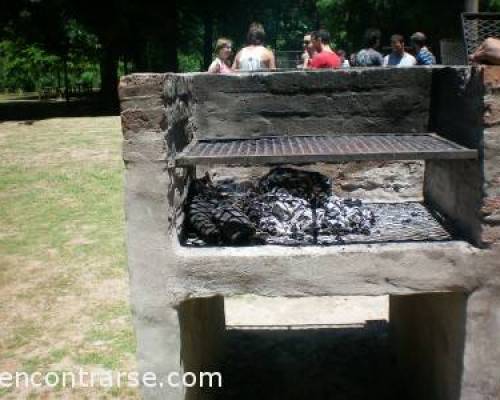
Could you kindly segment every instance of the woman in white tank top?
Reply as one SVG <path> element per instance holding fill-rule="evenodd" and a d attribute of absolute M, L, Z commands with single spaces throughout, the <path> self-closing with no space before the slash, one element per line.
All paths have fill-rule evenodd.
<path fill-rule="evenodd" d="M 268 67 L 264 64 L 264 54 L 268 51 L 265 47 L 261 46 L 249 46 L 242 49 L 239 56 L 239 70 L 246 71 L 251 71 L 260 70 Z"/>
<path fill-rule="evenodd" d="M 262 25 L 257 23 L 251 23 L 247 37 L 248 45 L 239 51 L 235 58 L 233 69 L 241 71 L 252 71 L 266 69 L 275 69 L 275 61 L 274 54 L 268 49 L 263 46 L 265 36 L 265 32 Z"/>

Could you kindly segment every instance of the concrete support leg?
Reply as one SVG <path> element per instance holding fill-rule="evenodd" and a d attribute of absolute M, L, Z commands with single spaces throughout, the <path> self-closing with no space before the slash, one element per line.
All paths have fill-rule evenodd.
<path fill-rule="evenodd" d="M 179 312 L 181 327 L 181 358 L 185 371 L 193 373 L 200 379 L 200 373 L 211 373 L 220 372 L 220 364 L 223 357 L 224 348 L 225 328 L 224 297 L 217 296 L 210 298 L 188 300 L 180 306 Z M 217 388 L 209 389 L 207 380 L 187 390 L 186 400 L 201 400 L 212 399 L 217 392 Z M 218 383 L 215 378 L 214 384 Z M 203 383 L 203 388 L 199 386 Z"/>
<path fill-rule="evenodd" d="M 200 373 L 205 372 L 209 373 L 220 372 L 219 363 L 223 355 L 225 326 L 224 301 L 222 297 L 214 297 L 205 299 L 196 299 L 185 301 L 179 306 L 172 306 L 163 311 L 161 320 L 143 319 L 136 315 L 136 329 L 138 348 L 138 356 L 139 370 L 142 375 L 155 372 L 157 382 L 162 382 L 155 385 L 143 379 L 142 386 L 143 398 L 149 400 L 163 399 L 174 400 L 203 400 L 212 399 L 218 390 L 209 388 L 209 377 L 200 380 Z M 183 374 L 192 373 L 186 379 L 188 386 L 182 384 Z M 214 376 L 212 380 L 214 386 L 218 385 L 218 379 Z M 196 385 L 189 387 L 193 383 L 196 378 Z"/>
<path fill-rule="evenodd" d="M 142 394 L 144 399 L 149 400 L 185 400 L 185 390 L 180 384 L 177 388 L 173 385 L 169 385 L 169 376 L 175 384 L 179 379 L 172 376 L 175 373 L 177 377 L 182 375 L 184 371 L 181 360 L 181 329 L 177 310 L 173 307 L 167 309 L 163 310 L 161 320 L 155 320 L 148 318 L 143 318 L 136 316 L 137 355 L 139 372 L 143 378 L 150 373 L 154 373 L 157 381 L 162 384 L 155 384 L 145 380 L 142 381 Z"/>
<path fill-rule="evenodd" d="M 466 329 L 467 335 L 465 344 L 464 365 L 464 370 L 462 384 L 462 399 L 473 400 L 500 400 L 500 346 L 499 342 L 500 328 L 500 288 L 485 288 L 472 293 L 469 297 L 467 304 L 467 322 Z"/>
<path fill-rule="evenodd" d="M 466 295 L 458 293 L 438 293 L 403 296 L 390 296 L 390 310 L 389 314 L 391 330 L 391 339 L 401 375 L 411 399 L 442 400 L 460 400 L 460 387 L 463 365 L 463 354 L 465 335 Z"/>

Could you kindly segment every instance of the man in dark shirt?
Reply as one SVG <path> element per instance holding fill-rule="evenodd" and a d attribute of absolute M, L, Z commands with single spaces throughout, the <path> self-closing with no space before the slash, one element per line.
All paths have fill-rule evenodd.
<path fill-rule="evenodd" d="M 355 65 L 358 66 L 368 67 L 371 66 L 382 66 L 384 61 L 381 53 L 376 50 L 379 47 L 381 34 L 379 30 L 374 29 L 370 29 L 365 32 L 365 47 L 356 54 L 355 59 Z"/>
<path fill-rule="evenodd" d="M 339 68 L 341 67 L 341 63 L 340 59 L 331 48 L 329 44 L 330 42 L 330 34 L 325 30 L 321 30 L 311 33 L 311 42 L 316 52 L 316 53 L 310 62 L 310 69 L 318 69 Z"/>

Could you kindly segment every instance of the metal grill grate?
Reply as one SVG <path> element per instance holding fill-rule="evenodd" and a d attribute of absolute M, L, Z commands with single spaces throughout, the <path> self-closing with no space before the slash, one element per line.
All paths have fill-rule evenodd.
<path fill-rule="evenodd" d="M 483 41 L 489 37 L 493 37 L 500 38 L 500 13 L 463 13 L 462 16 L 463 34 L 467 55 L 473 54 Z"/>
<path fill-rule="evenodd" d="M 406 203 L 365 203 L 365 206 L 371 209 L 375 214 L 376 218 L 376 222 L 372 229 L 370 235 L 356 234 L 344 235 L 340 241 L 334 236 L 330 235 L 322 235 L 318 236 L 317 243 L 310 241 L 293 239 L 285 237 L 270 237 L 265 244 L 273 245 L 296 246 L 314 245 L 315 244 L 325 246 L 331 245 L 364 243 L 373 244 L 377 243 L 398 242 L 447 241 L 454 239 L 453 235 L 447 231 L 440 222 L 423 204 L 414 202 Z M 193 240 L 183 243 L 187 246 L 209 246 L 206 244 L 194 244 Z M 194 233 L 190 232 L 192 237 L 196 236 Z"/>
<path fill-rule="evenodd" d="M 384 204 L 368 204 L 376 216 L 376 222 L 370 235 L 355 234 L 347 235 L 342 238 L 345 243 L 370 243 L 393 242 L 437 241 L 443 241 L 452 240 L 452 236 L 439 222 L 423 204 L 417 203 L 388 203 Z M 334 238 L 326 236 L 318 236 L 318 243 L 324 245 L 333 244 L 337 244 Z"/>
<path fill-rule="evenodd" d="M 477 151 L 466 148 L 432 134 L 387 134 L 383 135 L 295 136 L 264 137 L 260 138 L 242 139 L 202 140 L 191 143 L 185 151 L 176 157 L 176 166 L 184 166 L 200 164 L 220 164 L 243 165 L 272 164 L 292 164 L 322 162 L 335 162 L 361 160 L 404 160 L 427 159 L 454 159 L 477 158 Z"/>

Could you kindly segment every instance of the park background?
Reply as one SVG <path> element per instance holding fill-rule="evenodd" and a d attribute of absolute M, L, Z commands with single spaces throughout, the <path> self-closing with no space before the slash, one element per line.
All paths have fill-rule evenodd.
<path fill-rule="evenodd" d="M 201 71 L 211 62 L 213 42 L 219 35 L 234 39 L 237 46 L 243 45 L 248 24 L 253 21 L 262 21 L 268 34 L 268 44 L 276 51 L 301 50 L 303 33 L 322 27 L 331 31 L 336 47 L 352 52 L 360 48 L 364 30 L 369 27 L 381 28 L 384 46 L 388 46 L 390 34 L 397 32 L 408 35 L 417 30 L 426 32 L 436 50 L 440 39 L 460 39 L 460 13 L 466 8 L 462 0 L 281 0 L 185 1 L 117 0 L 3 0 L 0 15 L 0 371 L 63 371 L 83 369 L 88 371 L 135 370 L 135 341 L 128 298 L 123 201 L 123 162 L 121 158 L 121 136 L 116 89 L 119 76 L 132 72 Z M 139 398 L 138 390 L 123 388 L 70 389 L 59 387 L 54 390 L 0 388 L 0 398 L 12 399 L 109 398 Z M 486 0 L 479 3 L 480 11 L 500 11 L 500 0 Z M 322 311 L 331 303 L 317 307 Z"/>
<path fill-rule="evenodd" d="M 264 24 L 267 34 L 267 44 L 276 51 L 301 51 L 303 34 L 322 27 L 331 32 L 335 47 L 343 49 L 349 54 L 360 49 L 365 28 L 380 28 L 383 34 L 383 45 L 388 46 L 391 33 L 401 33 L 408 37 L 414 31 L 426 32 L 433 49 L 439 53 L 439 41 L 443 39 L 460 39 L 461 31 L 459 15 L 470 2 L 473 9 L 478 3 L 481 11 L 500 11 L 500 0 L 465 0 L 431 0 L 412 1 L 404 0 L 256 0 L 251 2 L 244 0 L 203 2 L 195 0 L 175 1 L 129 0 L 125 1 L 67 0 L 5 0 L 0 15 L 0 92 L 38 92 L 46 88 L 59 89 L 66 97 L 99 88 L 104 101 L 117 107 L 116 84 L 118 76 L 132 72 L 205 71 L 211 61 L 214 40 L 222 35 L 234 39 L 237 49 L 244 43 L 247 27 L 254 20 Z"/>

